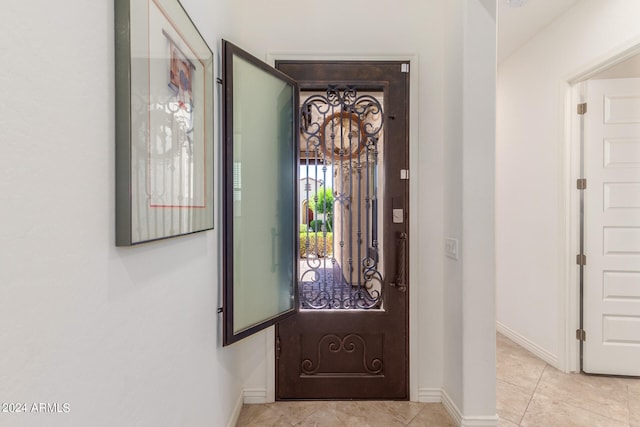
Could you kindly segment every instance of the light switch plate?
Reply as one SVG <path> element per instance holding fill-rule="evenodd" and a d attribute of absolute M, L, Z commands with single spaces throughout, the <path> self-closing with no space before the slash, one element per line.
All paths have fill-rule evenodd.
<path fill-rule="evenodd" d="M 459 259 L 459 253 L 458 240 L 454 238 L 445 238 L 445 242 L 444 246 L 445 250 L 445 255 L 450 258 L 457 260 Z"/>

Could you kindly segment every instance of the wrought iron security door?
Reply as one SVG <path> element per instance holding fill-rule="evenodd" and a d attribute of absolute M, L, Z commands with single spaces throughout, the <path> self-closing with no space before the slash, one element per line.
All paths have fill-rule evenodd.
<path fill-rule="evenodd" d="M 298 313 L 276 324 L 276 395 L 278 400 L 307 399 L 408 399 L 408 289 L 403 276 L 406 266 L 406 243 L 408 196 L 408 181 L 401 178 L 401 171 L 408 165 L 408 74 L 401 62 L 340 62 L 278 61 L 277 68 L 298 82 L 300 89 L 299 181 L 298 202 L 299 238 Z"/>
<path fill-rule="evenodd" d="M 378 223 L 382 215 L 378 201 L 379 193 L 379 164 L 383 159 L 382 153 L 384 118 L 381 92 L 359 92 L 355 86 L 341 87 L 330 85 L 325 92 L 301 93 L 301 128 L 300 147 L 301 179 L 300 188 L 301 210 L 299 300 L 301 309 L 381 309 L 383 301 L 383 274 L 380 261 Z"/>

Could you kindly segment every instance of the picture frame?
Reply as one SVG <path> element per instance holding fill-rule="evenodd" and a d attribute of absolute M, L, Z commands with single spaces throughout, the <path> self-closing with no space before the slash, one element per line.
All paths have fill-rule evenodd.
<path fill-rule="evenodd" d="M 116 246 L 128 246 L 212 229 L 214 222 L 213 194 L 214 88 L 214 59 L 212 51 L 178 0 L 115 0 L 116 172 Z"/>

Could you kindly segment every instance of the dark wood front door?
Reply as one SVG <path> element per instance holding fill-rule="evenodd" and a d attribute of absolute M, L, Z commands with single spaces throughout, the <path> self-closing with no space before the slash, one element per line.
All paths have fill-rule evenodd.
<path fill-rule="evenodd" d="M 408 228 L 409 196 L 408 175 L 409 83 L 408 62 L 334 62 L 278 61 L 276 67 L 299 83 L 301 108 L 300 167 L 300 200 L 307 200 L 314 211 L 315 222 L 300 228 L 300 253 L 297 296 L 298 313 L 276 324 L 276 395 L 278 400 L 311 399 L 390 399 L 401 400 L 409 398 L 408 319 Z"/>

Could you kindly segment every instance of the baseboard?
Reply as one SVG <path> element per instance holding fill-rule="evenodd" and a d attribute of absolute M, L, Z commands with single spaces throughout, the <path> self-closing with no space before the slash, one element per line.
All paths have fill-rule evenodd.
<path fill-rule="evenodd" d="M 237 423 L 239 417 L 244 404 L 260 404 L 267 403 L 267 392 L 266 388 L 244 388 L 238 398 L 235 405 L 229 422 L 226 427 L 234 427 Z"/>
<path fill-rule="evenodd" d="M 442 403 L 442 390 L 433 388 L 420 388 L 418 391 L 418 402 L 425 403 Z"/>
<path fill-rule="evenodd" d="M 560 364 L 559 363 L 558 356 L 553 354 L 524 337 L 506 326 L 500 322 L 496 322 L 496 330 L 500 333 L 514 342 L 524 348 L 555 368 L 559 369 Z"/>
<path fill-rule="evenodd" d="M 243 391 L 243 402 L 246 404 L 262 404 L 267 403 L 267 392 L 266 388 L 244 388 Z"/>
<path fill-rule="evenodd" d="M 498 418 L 497 414 L 492 416 L 463 416 L 459 409 L 446 392 L 443 389 L 441 393 L 442 397 L 442 404 L 457 424 L 461 427 L 498 427 Z"/>
<path fill-rule="evenodd" d="M 498 427 L 498 415 L 492 416 L 484 416 L 468 417 L 464 417 L 461 424 L 460 423 L 461 427 Z"/>
<path fill-rule="evenodd" d="M 454 403 L 446 392 L 446 391 L 442 390 L 441 392 L 442 404 L 444 407 L 454 420 L 457 425 L 460 426 L 462 425 L 462 414 L 455 403 Z"/>
<path fill-rule="evenodd" d="M 240 393 L 233 410 L 230 421 L 228 422 L 227 427 L 235 427 L 238 421 L 240 414 L 242 410 L 244 399 L 243 393 Z"/>

